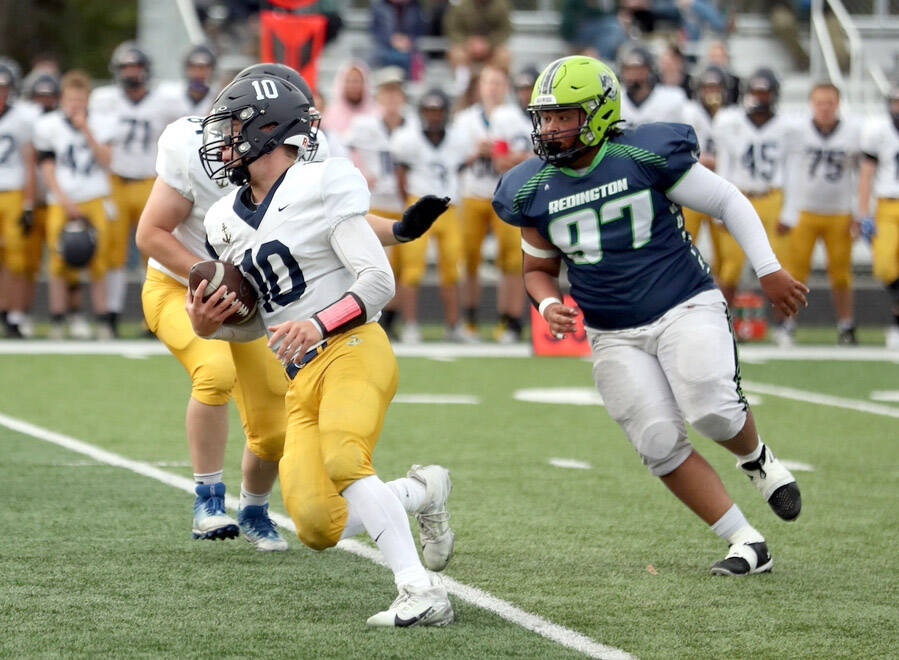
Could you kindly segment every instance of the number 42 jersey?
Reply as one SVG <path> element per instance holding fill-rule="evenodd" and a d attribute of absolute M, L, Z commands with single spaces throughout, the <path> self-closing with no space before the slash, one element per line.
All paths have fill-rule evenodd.
<path fill-rule="evenodd" d="M 590 327 L 605 330 L 625 329 L 650 323 L 676 305 L 701 292 L 715 287 L 707 266 L 685 232 L 681 207 L 668 199 L 666 194 L 697 161 L 699 149 L 693 129 L 684 124 L 654 123 L 626 130 L 604 143 L 590 167 L 579 172 L 531 158 L 503 175 L 494 196 L 493 206 L 503 220 L 518 227 L 533 227 L 558 249 L 567 266 L 572 295 Z"/>

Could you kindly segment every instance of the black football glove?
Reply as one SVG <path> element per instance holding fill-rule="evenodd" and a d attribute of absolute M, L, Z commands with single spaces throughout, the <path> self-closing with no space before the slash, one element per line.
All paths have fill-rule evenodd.
<path fill-rule="evenodd" d="M 35 222 L 34 211 L 31 209 L 24 210 L 19 219 L 19 224 L 24 235 L 29 235 L 33 229 Z"/>
<path fill-rule="evenodd" d="M 394 235 L 401 244 L 417 239 L 426 233 L 437 219 L 447 210 L 450 204 L 450 198 L 431 195 L 425 195 L 405 210 L 401 221 L 394 223 L 393 228 Z"/>

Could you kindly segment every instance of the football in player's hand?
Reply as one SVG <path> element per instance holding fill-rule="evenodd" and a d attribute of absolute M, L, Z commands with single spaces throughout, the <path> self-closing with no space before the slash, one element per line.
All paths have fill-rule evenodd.
<path fill-rule="evenodd" d="M 210 260 L 196 263 L 191 269 L 189 275 L 189 287 L 193 294 L 204 279 L 208 282 L 204 292 L 204 302 L 222 286 L 226 287 L 227 291 L 225 295 L 232 292 L 236 294 L 233 313 L 225 319 L 224 324 L 240 325 L 252 319 L 257 311 L 257 295 L 251 284 L 233 264 L 216 260 Z"/>

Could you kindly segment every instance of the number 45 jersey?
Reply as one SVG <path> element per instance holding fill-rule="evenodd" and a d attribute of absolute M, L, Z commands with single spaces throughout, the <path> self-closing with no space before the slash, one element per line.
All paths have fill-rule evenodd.
<path fill-rule="evenodd" d="M 627 130 L 604 143 L 590 167 L 581 172 L 531 159 L 517 166 L 501 177 L 492 204 L 502 220 L 518 227 L 532 227 L 557 248 L 567 266 L 572 295 L 590 327 L 605 330 L 623 329 L 643 325 L 660 317 L 671 308 L 701 292 L 715 287 L 707 266 L 684 230 L 681 208 L 665 195 L 697 161 L 699 150 L 694 130 L 684 124 L 654 123 Z"/>
<path fill-rule="evenodd" d="M 305 320 L 343 296 L 357 277 L 345 267 L 332 246 L 331 234 L 343 220 L 368 213 L 370 197 L 366 182 L 360 171 L 346 158 L 330 158 L 322 162 L 299 162 L 286 171 L 257 207 L 250 201 L 248 185 L 235 190 L 211 206 L 204 220 L 208 243 L 214 257 L 235 264 L 254 286 L 259 297 L 260 310 L 266 327 L 288 321 Z"/>

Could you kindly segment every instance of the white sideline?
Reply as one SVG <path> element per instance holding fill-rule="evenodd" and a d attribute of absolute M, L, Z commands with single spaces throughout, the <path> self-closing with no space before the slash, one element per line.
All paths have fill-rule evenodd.
<path fill-rule="evenodd" d="M 0 344 L 0 355 L 114 355 L 135 358 L 167 355 L 171 354 L 161 342 L 148 340 L 69 341 L 21 340 L 2 340 Z M 899 351 L 891 351 L 880 347 L 802 346 L 786 349 L 764 345 L 740 345 L 739 350 L 740 358 L 753 363 L 769 361 L 825 361 L 890 362 L 899 363 Z M 504 345 L 491 343 L 469 344 L 427 342 L 417 345 L 392 344 L 397 357 L 420 357 L 438 360 L 450 360 L 458 358 L 526 358 L 533 354 L 529 343 L 520 343 Z"/>
<path fill-rule="evenodd" d="M 633 656 L 620 649 L 601 644 L 582 634 L 551 622 L 537 615 L 529 613 L 482 590 L 464 584 L 444 575 L 442 580 L 449 593 L 475 606 L 488 611 L 512 623 L 534 632 L 552 641 L 590 657 L 606 660 L 635 660 Z M 126 469 L 192 494 L 195 486 L 191 479 L 167 472 L 142 461 L 133 460 L 66 435 L 0 413 L 0 425 L 19 433 L 60 446 L 106 464 Z M 345 540 L 338 544 L 338 548 L 382 565 L 386 565 L 382 556 L 378 550 L 354 540 Z M 289 517 L 274 512 L 270 515 L 278 525 L 296 534 L 296 527 Z M 227 496 L 226 501 L 228 508 L 236 510 L 239 502 L 234 496 Z"/>
<path fill-rule="evenodd" d="M 812 392 L 793 388 L 770 384 L 750 381 L 742 381 L 741 384 L 744 389 L 754 392 L 793 400 L 839 408 L 888 417 L 899 418 L 899 408 L 891 406 L 860 400 Z"/>

